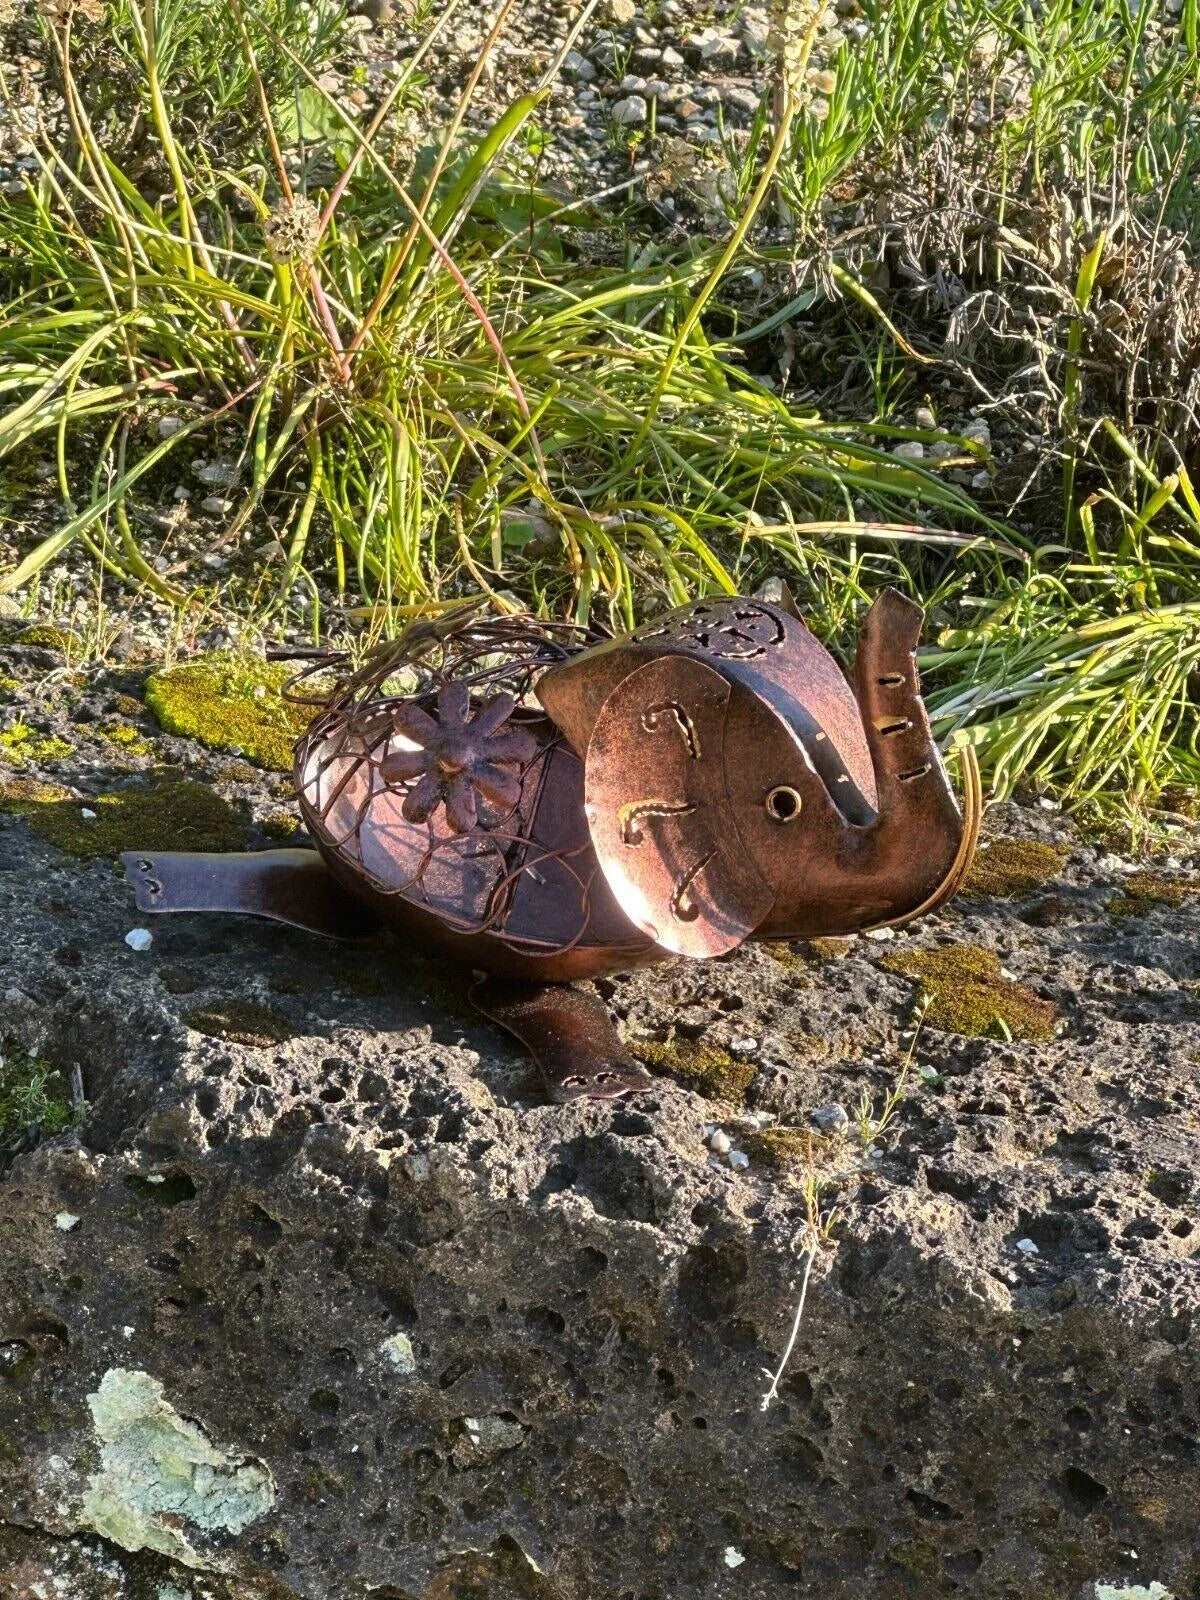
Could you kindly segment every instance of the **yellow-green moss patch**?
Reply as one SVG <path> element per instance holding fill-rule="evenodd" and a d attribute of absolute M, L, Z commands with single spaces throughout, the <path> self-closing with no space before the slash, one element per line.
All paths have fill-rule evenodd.
<path fill-rule="evenodd" d="M 101 740 L 114 746 L 133 756 L 148 755 L 152 753 L 152 745 L 137 728 L 127 723 L 118 722 L 103 726 L 97 731 Z"/>
<path fill-rule="evenodd" d="M 663 1043 L 651 1041 L 636 1041 L 631 1047 L 633 1054 L 651 1068 L 664 1072 L 686 1087 L 707 1098 L 740 1107 L 757 1072 L 754 1062 L 735 1058 L 719 1047 L 701 1042 L 685 1042 Z"/>
<path fill-rule="evenodd" d="M 7 674 L 0 673 L 0 701 L 5 701 L 15 696 L 21 687 L 20 680 Z"/>
<path fill-rule="evenodd" d="M 930 949 L 898 952 L 884 959 L 884 967 L 918 982 L 929 1003 L 924 1020 L 938 1028 L 972 1037 L 1009 1037 L 1028 1040 L 1048 1040 L 1054 1036 L 1057 1008 L 1025 986 L 1003 976 L 1000 961 L 994 952 L 978 946 L 953 944 Z"/>
<path fill-rule="evenodd" d="M 184 1014 L 183 1019 L 187 1026 L 208 1036 L 254 1048 L 266 1048 L 294 1038 L 296 1030 L 281 1015 L 253 1001 L 230 999 L 196 1007 Z"/>
<path fill-rule="evenodd" d="M 1159 905 L 1179 908 L 1200 897 L 1200 880 L 1167 876 L 1148 872 L 1135 872 L 1125 880 L 1122 893 L 1108 902 L 1108 910 L 1115 916 L 1141 915 Z"/>
<path fill-rule="evenodd" d="M 1066 852 L 1054 846 L 1035 840 L 1001 837 L 982 845 L 961 891 L 972 898 L 1016 898 L 1031 894 L 1059 874 L 1066 858 Z"/>
<path fill-rule="evenodd" d="M 0 1147 L 10 1143 L 32 1128 L 47 1136 L 60 1132 L 70 1124 L 73 1115 L 68 1086 L 59 1071 L 13 1047 L 0 1048 Z"/>
<path fill-rule="evenodd" d="M 819 1139 L 809 1128 L 793 1127 L 776 1127 L 739 1135 L 737 1142 L 755 1163 L 780 1171 L 814 1167 L 827 1160 L 834 1141 Z"/>
<path fill-rule="evenodd" d="M 280 840 L 291 839 L 300 829 L 300 818 L 293 812 L 280 808 L 269 813 L 262 818 L 261 825 L 264 832 L 269 837 Z"/>
<path fill-rule="evenodd" d="M 41 764 L 57 761 L 70 754 L 72 748 L 69 743 L 56 737 L 40 734 L 23 722 L 19 722 L 0 732 L 0 755 L 12 765 L 22 766 L 30 763 Z"/>
<path fill-rule="evenodd" d="M 821 961 L 834 961 L 844 959 L 854 949 L 855 939 L 838 936 L 812 938 L 807 941 L 807 949 Z"/>
<path fill-rule="evenodd" d="M 291 770 L 293 745 L 311 718 L 313 708 L 295 705 L 283 699 L 281 691 L 293 670 L 285 666 L 224 656 L 209 656 L 152 674 L 146 681 L 146 702 L 166 732 L 196 739 L 212 748 L 241 754 L 261 767 L 279 771 Z"/>
<path fill-rule="evenodd" d="M 5 810 L 23 816 L 40 838 L 66 852 L 81 858 L 113 857 L 126 850 L 189 850 L 212 851 L 239 849 L 246 843 L 246 824 L 235 810 L 209 787 L 191 780 L 165 780 L 143 787 L 129 788 L 88 801 L 70 798 L 48 786 L 29 785 L 26 793 L 14 793 L 15 784 L 6 785 L 0 795 Z M 85 808 L 96 813 L 90 820 L 83 815 Z"/>
<path fill-rule="evenodd" d="M 68 654 L 81 644 L 79 636 L 69 630 L 50 624 L 39 623 L 21 630 L 15 641 L 22 646 L 31 646 Z"/>

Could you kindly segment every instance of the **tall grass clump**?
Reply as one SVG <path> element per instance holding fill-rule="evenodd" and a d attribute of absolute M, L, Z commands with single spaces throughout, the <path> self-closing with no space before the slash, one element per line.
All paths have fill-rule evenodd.
<path fill-rule="evenodd" d="M 522 151 L 536 122 L 542 91 L 515 100 L 480 137 L 463 126 L 487 56 L 512 5 L 503 5 L 445 136 L 429 148 L 406 144 L 404 106 L 419 84 L 422 53 L 460 7 L 446 6 L 372 118 L 360 127 L 321 88 L 285 0 L 272 8 L 125 0 L 103 24 L 137 93 L 141 173 L 131 172 L 95 127 L 103 92 L 76 75 L 73 15 L 42 13 L 41 28 L 57 63 L 65 106 L 57 133 L 43 125 L 36 172 L 0 212 L 6 309 L 0 327 L 8 406 L 0 428 L 0 452 L 51 442 L 64 519 L 0 578 L 0 593 L 22 589 L 73 543 L 84 545 L 111 574 L 181 606 L 204 572 L 167 570 L 154 518 L 165 488 L 199 451 L 232 455 L 234 507 L 220 538 L 228 550 L 269 526 L 271 558 L 245 557 L 242 572 L 267 612 L 312 611 L 320 595 L 380 605 L 391 619 L 470 590 L 517 591 L 535 604 L 586 616 L 595 607 L 629 623 L 638 604 L 675 603 L 698 589 L 734 590 L 781 563 L 809 590 L 847 558 L 825 550 L 833 524 L 918 526 L 925 517 L 987 531 L 962 489 L 892 457 L 879 430 L 830 424 L 772 394 L 706 332 L 704 315 L 735 265 L 737 241 L 600 268 L 566 247 L 553 219 L 561 204 L 523 179 Z M 177 121 L 175 71 L 184 73 L 183 103 L 196 103 L 186 46 L 211 11 L 232 31 L 224 77 L 243 85 L 238 117 L 256 120 L 260 160 L 239 161 L 190 137 Z M 318 168 L 298 170 L 288 136 L 297 103 L 329 129 Z M 741 233 L 765 195 L 766 174 Z"/>

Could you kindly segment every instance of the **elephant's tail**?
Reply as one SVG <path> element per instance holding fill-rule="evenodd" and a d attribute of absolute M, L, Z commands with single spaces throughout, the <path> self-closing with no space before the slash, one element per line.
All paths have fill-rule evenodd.
<path fill-rule="evenodd" d="M 126 852 L 121 856 L 128 882 L 134 887 L 138 909 L 155 913 L 201 911 L 249 914 L 264 917 L 333 938 L 357 938 L 376 931 L 372 914 L 337 883 L 316 850 L 288 848 L 242 853 L 166 852 Z"/>

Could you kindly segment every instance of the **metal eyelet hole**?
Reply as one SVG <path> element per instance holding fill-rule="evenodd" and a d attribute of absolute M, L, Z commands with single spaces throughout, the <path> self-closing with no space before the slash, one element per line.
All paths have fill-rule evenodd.
<path fill-rule="evenodd" d="M 802 807 L 802 795 L 795 789 L 784 784 L 772 789 L 767 795 L 764 803 L 768 814 L 775 822 L 786 823 L 793 821 L 800 815 Z"/>

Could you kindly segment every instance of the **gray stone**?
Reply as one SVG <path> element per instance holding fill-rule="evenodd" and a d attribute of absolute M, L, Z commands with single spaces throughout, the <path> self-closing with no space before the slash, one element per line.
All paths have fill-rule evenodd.
<path fill-rule="evenodd" d="M 648 106 L 646 100 L 639 94 L 632 94 L 614 102 L 611 113 L 614 121 L 621 126 L 640 126 L 648 120 Z"/>
<path fill-rule="evenodd" d="M 814 1107 L 809 1114 L 809 1119 L 815 1129 L 824 1134 L 843 1133 L 850 1125 L 850 1118 L 844 1106 L 839 1101 Z"/>

